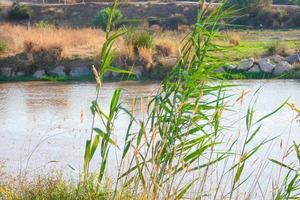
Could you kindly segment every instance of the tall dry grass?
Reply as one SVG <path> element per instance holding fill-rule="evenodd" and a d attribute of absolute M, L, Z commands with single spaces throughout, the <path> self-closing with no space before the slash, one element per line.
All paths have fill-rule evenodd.
<path fill-rule="evenodd" d="M 4 24 L 0 24 L 0 38 L 7 42 L 7 50 L 8 54 L 14 54 L 22 52 L 24 49 L 24 42 L 31 42 L 41 47 L 46 48 L 50 46 L 60 46 L 62 49 L 62 57 L 80 56 L 84 55 L 85 56 L 95 55 L 99 51 L 99 47 L 104 43 L 104 34 L 101 30 L 89 28 L 76 29 L 66 28 L 33 27 L 28 28 L 25 26 L 8 24 L 6 23 Z"/>

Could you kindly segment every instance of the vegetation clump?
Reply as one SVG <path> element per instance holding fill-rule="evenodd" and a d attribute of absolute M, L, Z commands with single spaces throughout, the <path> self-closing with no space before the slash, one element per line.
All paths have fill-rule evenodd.
<path fill-rule="evenodd" d="M 4 52 L 6 48 L 6 45 L 4 41 L 0 40 L 0 53 Z"/>
<path fill-rule="evenodd" d="M 154 39 L 153 34 L 145 30 L 132 29 L 128 31 L 127 32 L 124 36 L 125 43 L 128 45 L 132 45 L 134 49 L 135 52 L 138 53 L 138 49 L 141 48 L 151 49 L 154 45 Z"/>
<path fill-rule="evenodd" d="M 276 42 L 272 42 L 266 45 L 266 54 L 269 55 L 274 55 L 289 56 L 291 53 L 291 51 L 289 47 L 285 44 L 278 42 L 280 41 L 274 41 Z"/>
<path fill-rule="evenodd" d="M 122 13 L 119 9 L 112 10 L 111 8 L 106 8 L 97 12 L 95 17 L 92 22 L 94 26 L 103 28 L 104 29 L 105 29 L 110 20 L 111 20 L 110 22 L 113 28 L 121 24 L 121 22 L 124 17 Z M 111 15 L 112 16 L 111 19 L 108 17 Z"/>
<path fill-rule="evenodd" d="M 12 20 L 26 20 L 30 18 L 32 14 L 32 10 L 27 6 L 26 5 L 22 5 L 18 2 L 14 2 L 11 9 L 9 10 L 8 14 L 8 18 Z"/>

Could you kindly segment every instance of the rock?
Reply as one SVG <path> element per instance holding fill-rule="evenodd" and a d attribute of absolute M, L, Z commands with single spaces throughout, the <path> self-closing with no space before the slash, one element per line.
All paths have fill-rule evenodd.
<path fill-rule="evenodd" d="M 297 54 L 294 54 L 286 58 L 285 61 L 286 61 L 290 64 L 292 64 L 300 62 L 300 58 L 299 54 L 295 53 Z"/>
<path fill-rule="evenodd" d="M 250 69 L 253 65 L 254 63 L 254 59 L 252 58 L 248 59 L 245 59 L 240 61 L 240 63 L 237 68 L 237 70 L 246 71 Z"/>
<path fill-rule="evenodd" d="M 261 72 L 261 70 L 258 64 L 254 64 L 248 71 L 249 72 Z"/>
<path fill-rule="evenodd" d="M 56 67 L 48 73 L 51 75 L 54 76 L 65 76 L 66 75 L 65 71 L 65 67 L 63 66 L 58 66 Z"/>
<path fill-rule="evenodd" d="M 273 74 L 277 76 L 283 74 L 283 73 L 288 71 L 292 69 L 293 67 L 293 66 L 289 64 L 289 63 L 285 61 L 281 61 L 280 63 L 276 64 L 275 68 L 274 69 Z"/>
<path fill-rule="evenodd" d="M 140 79 L 141 79 L 143 75 L 144 67 L 140 65 L 136 67 L 135 66 L 134 72 L 137 78 Z"/>
<path fill-rule="evenodd" d="M 7 67 L 5 68 L 0 68 L 0 75 L 7 77 L 10 77 L 12 74 L 12 68 Z"/>
<path fill-rule="evenodd" d="M 270 59 L 268 58 L 263 58 L 257 61 L 257 62 L 261 70 L 261 71 L 271 73 L 273 70 L 275 66 L 275 65 L 272 64 Z"/>
<path fill-rule="evenodd" d="M 270 61 L 271 64 L 275 64 L 274 63 L 276 64 L 282 61 L 284 61 L 285 58 L 279 55 L 275 55 L 267 57 Z"/>
<path fill-rule="evenodd" d="M 74 67 L 76 68 L 72 68 L 70 71 L 70 75 L 71 77 L 75 77 L 86 76 L 91 75 L 91 70 L 87 67 Z"/>
<path fill-rule="evenodd" d="M 38 70 L 32 75 L 36 78 L 40 78 L 44 76 L 46 76 L 46 74 L 45 70 Z"/>
<path fill-rule="evenodd" d="M 234 64 L 229 64 L 231 65 L 227 65 L 222 68 L 226 71 L 231 71 L 237 69 L 238 66 Z"/>

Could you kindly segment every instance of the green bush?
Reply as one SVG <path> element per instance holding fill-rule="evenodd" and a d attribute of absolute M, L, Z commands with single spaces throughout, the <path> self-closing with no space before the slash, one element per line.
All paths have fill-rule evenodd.
<path fill-rule="evenodd" d="M 105 28 L 107 25 L 111 11 L 111 8 L 106 8 L 97 12 L 97 13 L 93 21 L 92 22 L 94 26 L 99 27 Z M 119 9 L 114 9 L 112 15 L 112 19 L 111 23 L 112 27 L 114 27 L 122 23 L 121 22 L 121 21 L 124 17 L 122 13 Z"/>
<path fill-rule="evenodd" d="M 14 20 L 24 20 L 29 19 L 32 14 L 32 11 L 28 6 L 24 5 L 20 5 L 20 3 L 19 2 L 15 2 L 12 6 L 13 7 L 9 10 L 8 15 L 9 19 Z"/>
<path fill-rule="evenodd" d="M 4 42 L 0 40 L 0 53 L 4 52 L 6 48 L 6 44 Z"/>
<path fill-rule="evenodd" d="M 130 29 L 124 37 L 125 41 L 127 45 L 132 45 L 135 51 L 137 51 L 138 48 L 144 48 L 151 49 L 154 45 L 154 38 L 152 34 L 146 31 L 142 30 L 136 30 L 132 29 L 131 31 Z"/>
<path fill-rule="evenodd" d="M 265 46 L 267 55 L 276 55 L 287 56 L 291 54 L 290 50 L 288 46 L 279 42 L 280 41 L 276 41 L 274 42 L 270 42 L 272 43 L 268 44 Z"/>

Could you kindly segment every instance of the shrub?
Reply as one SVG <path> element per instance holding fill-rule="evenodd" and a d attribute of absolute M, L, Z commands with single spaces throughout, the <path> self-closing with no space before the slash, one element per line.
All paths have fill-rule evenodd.
<path fill-rule="evenodd" d="M 159 55 L 165 56 L 178 55 L 178 49 L 175 42 L 169 39 L 163 39 L 158 41 L 157 40 L 155 47 L 156 51 L 158 54 Z"/>
<path fill-rule="evenodd" d="M 133 48 L 130 44 L 130 46 L 126 45 L 121 45 L 121 47 L 117 49 L 116 54 L 116 56 L 114 58 L 114 65 L 119 67 L 123 69 L 129 69 L 133 64 L 134 66 L 135 60 L 135 56 Z"/>
<path fill-rule="evenodd" d="M 0 53 L 4 52 L 6 48 L 6 44 L 4 42 L 0 40 Z"/>
<path fill-rule="evenodd" d="M 9 10 L 8 15 L 9 19 L 14 20 L 24 20 L 29 19 L 32 14 L 32 11 L 28 6 L 24 5 L 20 5 L 20 3 L 19 2 L 15 2 L 12 6 L 13 7 Z"/>
<path fill-rule="evenodd" d="M 152 54 L 151 50 L 142 47 L 138 49 L 139 56 L 139 60 L 142 65 L 143 65 L 146 70 L 150 70 L 151 66 L 152 68 L 153 63 Z"/>
<path fill-rule="evenodd" d="M 154 38 L 152 34 L 147 31 L 141 30 L 136 30 L 132 29 L 131 31 L 130 29 L 124 37 L 125 41 L 127 45 L 132 45 L 136 54 L 138 54 L 138 49 L 141 48 L 145 48 L 150 49 L 153 47 L 154 43 Z"/>
<path fill-rule="evenodd" d="M 275 42 L 273 42 L 267 45 L 266 44 L 267 54 L 269 55 L 273 55 L 277 54 L 275 55 L 287 56 L 291 54 L 291 50 L 288 46 L 277 41 Z"/>
<path fill-rule="evenodd" d="M 240 35 L 238 33 L 234 32 L 228 32 L 227 35 L 229 44 L 233 45 L 234 46 L 238 46 L 240 43 Z"/>
<path fill-rule="evenodd" d="M 295 5 L 300 6 L 300 0 L 291 0 L 292 4 Z"/>
<path fill-rule="evenodd" d="M 62 59 L 62 53 L 63 49 L 59 44 L 55 45 L 55 44 L 47 46 L 42 46 L 32 42 L 33 41 L 25 41 L 24 44 L 24 52 L 27 53 L 28 58 L 30 59 L 32 63 L 39 64 L 50 64 L 56 63 Z"/>
<path fill-rule="evenodd" d="M 111 8 L 106 8 L 97 12 L 95 17 L 92 23 L 93 23 L 94 26 L 99 27 L 105 28 L 107 25 L 111 11 Z M 112 19 L 111 23 L 112 27 L 114 27 L 120 24 L 122 19 L 123 19 L 123 15 L 121 11 L 118 9 L 114 9 L 112 15 Z"/>

